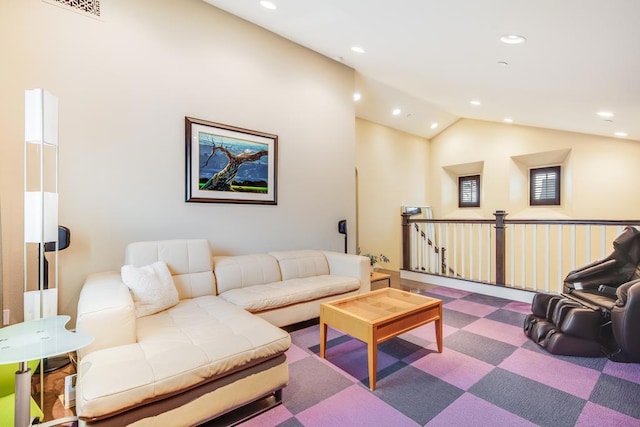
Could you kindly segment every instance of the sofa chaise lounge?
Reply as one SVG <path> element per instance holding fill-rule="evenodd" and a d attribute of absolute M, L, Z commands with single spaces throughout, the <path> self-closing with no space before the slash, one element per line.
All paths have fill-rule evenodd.
<path fill-rule="evenodd" d="M 325 251 L 302 250 L 250 255 L 212 257 L 208 240 L 169 240 L 154 242 L 139 242 L 128 245 L 125 255 L 125 265 L 121 271 L 92 274 L 87 277 L 79 298 L 76 329 L 95 338 L 90 345 L 78 351 L 78 374 L 76 394 L 76 410 L 81 424 L 99 426 L 148 425 L 197 425 L 268 396 L 278 405 L 289 377 L 285 353 L 290 345 L 290 335 L 279 327 L 318 317 L 321 302 L 370 290 L 369 263 L 366 257 Z M 168 288 L 175 287 L 174 300 L 166 307 L 149 308 L 143 292 L 150 289 L 146 281 L 138 288 L 131 286 L 132 277 L 151 277 L 159 279 Z M 163 269 L 169 270 L 168 280 L 163 279 Z M 163 293 L 153 291 L 153 297 Z"/>

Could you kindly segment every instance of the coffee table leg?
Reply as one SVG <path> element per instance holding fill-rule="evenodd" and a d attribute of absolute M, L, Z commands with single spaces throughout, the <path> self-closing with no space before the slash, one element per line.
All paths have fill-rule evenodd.
<path fill-rule="evenodd" d="M 440 318 L 436 320 L 435 321 L 435 329 L 436 337 L 438 352 L 442 354 L 443 348 L 443 336 L 442 323 L 442 319 Z"/>
<path fill-rule="evenodd" d="M 326 339 L 327 329 L 327 324 L 321 321 L 320 324 L 320 352 L 319 356 L 322 358 L 325 358 Z"/>
<path fill-rule="evenodd" d="M 377 345 L 374 339 L 369 341 L 368 346 L 368 360 L 369 382 L 369 387 L 371 391 L 375 390 L 376 386 L 377 362 Z"/>

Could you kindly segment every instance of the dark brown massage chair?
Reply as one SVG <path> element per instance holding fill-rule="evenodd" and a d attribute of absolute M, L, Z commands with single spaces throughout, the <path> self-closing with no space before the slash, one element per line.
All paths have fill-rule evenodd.
<path fill-rule="evenodd" d="M 591 357 L 605 357 L 618 362 L 640 362 L 640 231 L 632 227 L 626 227 L 624 232 L 613 241 L 614 251 L 607 257 L 570 272 L 565 279 L 562 294 L 539 293 L 535 295 L 532 304 L 532 314 L 527 315 L 524 322 L 524 332 L 532 340 L 552 354 Z"/>

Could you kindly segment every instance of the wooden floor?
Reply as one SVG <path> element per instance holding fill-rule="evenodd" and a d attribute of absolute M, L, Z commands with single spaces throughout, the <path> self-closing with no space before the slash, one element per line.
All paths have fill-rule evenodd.
<path fill-rule="evenodd" d="M 45 416 L 44 422 L 75 415 L 74 408 L 65 409 L 62 397 L 60 397 L 64 392 L 64 387 L 65 377 L 76 372 L 74 364 L 70 364 L 58 370 L 43 375 L 43 387 L 41 387 L 41 378 L 39 370 L 32 376 L 32 396 L 41 408 Z M 40 392 L 44 389 L 44 393 Z"/>

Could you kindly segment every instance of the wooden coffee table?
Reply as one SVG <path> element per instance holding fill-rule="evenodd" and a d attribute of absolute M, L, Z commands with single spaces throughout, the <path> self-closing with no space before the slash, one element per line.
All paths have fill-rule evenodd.
<path fill-rule="evenodd" d="M 320 309 L 320 357 L 325 358 L 327 326 L 330 326 L 366 343 L 368 350 L 369 388 L 374 391 L 376 384 L 377 362 L 377 345 L 398 335 L 435 320 L 435 328 L 438 352 L 442 352 L 442 301 L 437 299 L 392 288 L 386 288 L 321 304 Z"/>

